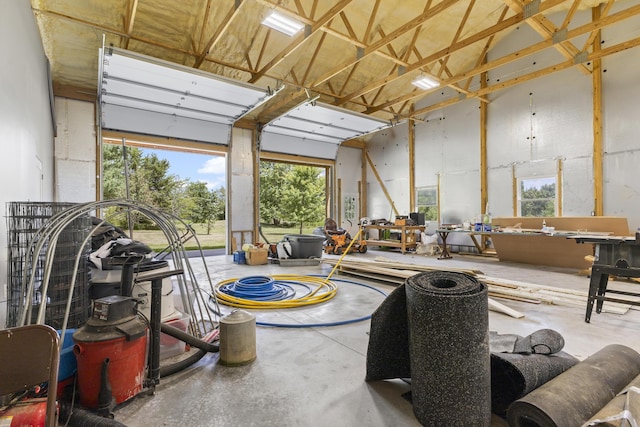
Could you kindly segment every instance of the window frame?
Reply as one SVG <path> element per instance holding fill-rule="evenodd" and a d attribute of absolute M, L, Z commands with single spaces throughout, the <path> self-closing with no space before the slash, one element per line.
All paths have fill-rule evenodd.
<path fill-rule="evenodd" d="M 426 186 L 416 187 L 415 191 L 416 197 L 416 212 L 425 212 L 425 221 L 439 221 L 439 204 L 438 185 L 430 185 Z M 421 201 L 420 194 L 421 191 L 433 191 L 434 194 L 432 196 L 433 200 L 433 204 L 421 204 L 420 201 Z M 428 211 L 428 208 L 432 208 L 435 212 L 435 218 L 427 215 Z M 426 208 L 422 210 L 421 208 Z"/>
<path fill-rule="evenodd" d="M 551 175 L 546 175 L 542 176 L 529 176 L 517 178 L 517 195 L 516 199 L 517 209 L 517 216 L 540 217 L 554 217 L 558 215 L 559 203 L 559 196 L 558 187 L 559 181 L 557 176 Z M 554 186 L 554 194 L 553 198 L 523 199 L 522 195 L 523 191 L 523 184 L 529 181 L 542 181 L 547 180 L 552 182 L 541 184 L 539 188 L 544 185 L 553 184 Z M 523 215 L 523 201 L 544 201 L 553 201 L 553 214 L 547 214 L 543 213 L 539 215 Z"/>

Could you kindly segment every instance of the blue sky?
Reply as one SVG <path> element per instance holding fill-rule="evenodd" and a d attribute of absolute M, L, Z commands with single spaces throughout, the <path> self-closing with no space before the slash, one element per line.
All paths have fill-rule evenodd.
<path fill-rule="evenodd" d="M 143 149 L 143 153 L 155 153 L 158 158 L 168 160 L 170 164 L 169 174 L 177 175 L 182 179 L 188 179 L 192 182 L 205 182 L 209 189 L 216 189 L 220 187 L 225 187 L 225 176 L 226 160 L 224 156 L 214 156 L 206 154 L 201 154 L 181 152 L 166 150 Z"/>

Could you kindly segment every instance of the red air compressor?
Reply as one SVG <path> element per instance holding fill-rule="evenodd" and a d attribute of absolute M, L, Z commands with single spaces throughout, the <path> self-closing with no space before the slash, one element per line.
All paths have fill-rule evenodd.
<path fill-rule="evenodd" d="M 132 398 L 142 391 L 144 385 L 147 344 L 147 324 L 135 313 L 135 301 L 131 297 L 117 296 L 108 296 L 94 301 L 93 313 L 91 318 L 73 334 L 74 346 L 78 369 L 77 374 L 79 398 L 82 405 L 101 413 L 109 413 L 113 406 Z"/>

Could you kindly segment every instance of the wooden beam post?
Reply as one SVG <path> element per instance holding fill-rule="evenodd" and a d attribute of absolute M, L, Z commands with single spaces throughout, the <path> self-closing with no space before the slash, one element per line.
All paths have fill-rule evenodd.
<path fill-rule="evenodd" d="M 488 107 L 486 102 L 480 102 L 480 181 L 481 213 L 485 214 L 489 212 L 486 212 L 488 202 L 487 153 L 487 119 Z M 487 73 L 485 72 L 480 74 L 480 84 L 481 88 L 487 88 Z"/>
<path fill-rule="evenodd" d="M 557 184 L 557 192 L 558 208 L 555 216 L 561 217 L 563 214 L 563 191 L 562 193 L 563 187 L 563 162 L 560 157 L 557 161 L 557 176 L 556 180 Z"/>
<path fill-rule="evenodd" d="M 408 133 L 409 169 L 409 208 L 410 212 L 416 212 L 416 205 L 415 172 L 415 122 L 412 118 L 407 121 L 408 125 Z M 411 113 L 414 108 L 413 104 L 410 109 Z"/>
<path fill-rule="evenodd" d="M 593 213 L 597 216 L 603 216 L 603 148 L 602 125 L 602 62 L 600 58 L 595 58 L 593 62 L 592 80 L 593 90 L 593 163 L 594 189 L 594 209 Z M 597 30 L 597 34 L 594 38 L 592 45 L 593 53 L 600 51 L 601 41 L 601 30 Z M 592 21 L 600 20 L 601 11 L 600 6 L 592 7 Z"/>
<path fill-rule="evenodd" d="M 366 147 L 363 146 L 361 150 L 362 155 L 361 164 L 361 180 L 359 184 L 360 208 L 360 218 L 367 217 L 368 211 L 368 205 L 367 182 L 367 164 Z"/>

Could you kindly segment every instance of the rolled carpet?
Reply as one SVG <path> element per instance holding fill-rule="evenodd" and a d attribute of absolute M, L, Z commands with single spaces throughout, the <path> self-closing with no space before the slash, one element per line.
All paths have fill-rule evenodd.
<path fill-rule="evenodd" d="M 492 412 L 500 416 L 504 416 L 510 404 L 578 363 L 578 359 L 564 352 L 559 352 L 551 355 L 539 354 L 491 353 L 491 380 Z"/>
<path fill-rule="evenodd" d="M 626 346 L 614 344 L 607 346 L 513 403 L 507 411 L 507 419 L 510 427 L 581 426 L 609 402 L 634 378 L 640 373 L 640 354 Z"/>
<path fill-rule="evenodd" d="M 461 425 L 488 426 L 491 421 L 491 388 L 488 318 L 488 296 L 486 286 L 471 276 L 456 272 L 428 271 L 408 278 L 405 283 L 409 346 L 413 409 L 417 419 L 424 425 Z"/>
<path fill-rule="evenodd" d="M 407 314 L 405 284 L 399 286 L 390 293 L 372 315 L 366 363 L 366 381 L 400 378 L 407 378 L 411 377 L 407 321 Z"/>

